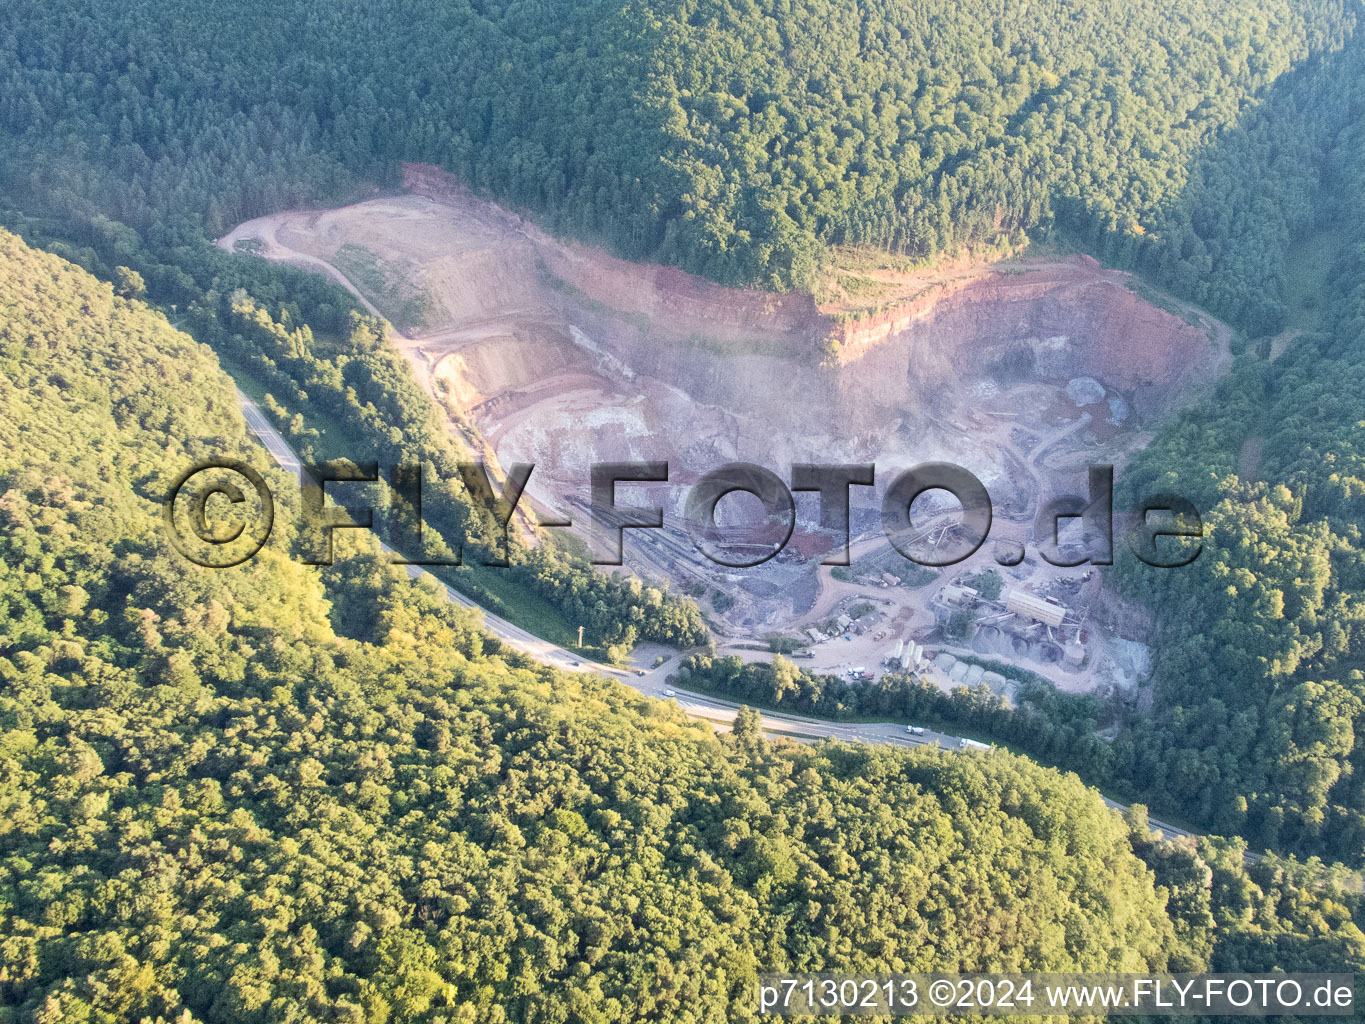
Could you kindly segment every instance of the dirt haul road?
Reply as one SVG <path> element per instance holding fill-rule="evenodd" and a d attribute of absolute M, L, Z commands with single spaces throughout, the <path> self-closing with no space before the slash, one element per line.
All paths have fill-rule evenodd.
<path fill-rule="evenodd" d="M 1157 308 L 1140 297 L 1129 278 L 1083 257 L 1015 262 L 1006 267 L 957 266 L 939 274 L 883 273 L 893 287 L 889 308 L 859 311 L 846 300 L 819 307 L 810 296 L 725 289 L 660 266 L 628 263 L 587 247 L 551 238 L 515 215 L 472 197 L 432 168 L 407 168 L 408 193 L 328 211 L 277 214 L 244 224 L 220 241 L 227 250 L 254 239 L 260 255 L 322 270 L 399 327 L 392 339 L 461 436 L 502 463 L 535 463 L 527 497 L 556 514 L 581 508 L 593 462 L 664 460 L 670 464 L 670 484 L 658 490 L 668 522 L 677 524 L 688 484 L 727 461 L 757 462 L 782 472 L 793 462 L 875 462 L 879 483 L 922 461 L 948 461 L 968 468 L 985 483 L 1001 509 L 991 536 L 1026 543 L 1031 513 L 1053 493 L 1082 492 L 1087 463 L 1124 463 L 1161 417 L 1211 382 L 1227 361 L 1227 328 L 1170 299 Z M 733 598 L 733 606 L 711 608 L 721 636 L 756 637 L 805 625 L 847 592 L 814 564 L 775 560 L 737 579 L 674 543 L 650 550 L 631 566 L 687 589 Z M 900 590 L 898 600 L 923 614 L 925 595 Z"/>
<path fill-rule="evenodd" d="M 686 714 L 725 731 L 731 726 L 742 705 L 674 687 L 671 681 L 672 657 L 667 655 L 657 664 L 643 665 L 655 650 L 636 651 L 637 664 L 628 670 L 582 660 L 575 652 L 556 646 L 482 608 L 475 601 L 437 580 L 449 601 L 481 611 L 484 628 L 508 646 L 556 669 L 579 672 L 597 672 L 609 675 L 649 698 L 675 700 Z M 850 742 L 868 742 L 905 747 L 930 746 L 966 754 L 970 751 L 959 738 L 925 729 L 914 735 L 897 723 L 844 724 L 765 711 L 760 716 L 760 727 L 768 736 L 804 742 L 828 739 Z M 237 396 L 248 427 L 282 469 L 302 477 L 301 460 L 252 400 L 238 388 Z M 1185 830 L 1151 819 L 1148 824 L 1165 838 L 1191 835 Z M 413 581 L 430 575 L 426 570 L 409 564 L 405 570 Z M 1108 807 L 1122 813 L 1127 807 L 1104 797 Z M 381 549 L 397 554 L 381 543 Z"/>

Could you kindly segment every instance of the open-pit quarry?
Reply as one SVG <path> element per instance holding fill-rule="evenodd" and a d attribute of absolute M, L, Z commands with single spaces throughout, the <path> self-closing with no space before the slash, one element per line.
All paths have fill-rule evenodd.
<path fill-rule="evenodd" d="M 393 340 L 468 445 L 496 464 L 534 463 L 527 493 L 536 504 L 586 527 L 591 464 L 612 461 L 668 461 L 669 483 L 619 485 L 619 503 L 663 505 L 666 529 L 626 531 L 626 568 L 697 596 L 711 616 L 720 646 L 757 658 L 775 633 L 800 646 L 814 669 L 875 675 L 894 659 L 945 685 L 1000 678 L 991 665 L 1035 670 L 1066 689 L 1130 688 L 1145 672 L 1147 635 L 1103 588 L 1104 569 L 1054 569 L 1034 553 L 1033 521 L 1041 503 L 1058 494 L 1083 493 L 1089 464 L 1123 465 L 1161 419 L 1214 379 L 1227 362 L 1228 329 L 1205 314 L 1163 297 L 1160 308 L 1141 297 L 1132 278 L 1079 256 L 872 275 L 884 297 L 873 309 L 821 306 L 810 296 L 720 288 L 668 267 L 627 263 L 593 248 L 553 238 L 517 215 L 476 198 L 434 168 L 409 165 L 404 191 L 340 209 L 276 214 L 241 225 L 220 244 L 317 268 L 343 283 L 394 325 Z M 796 530 L 783 552 L 754 569 L 728 569 L 700 556 L 679 524 L 689 484 L 729 461 L 759 463 L 788 480 L 793 463 L 874 463 L 879 487 L 853 487 L 852 566 L 821 566 L 837 542 L 818 530 L 817 495 L 798 493 Z M 895 554 L 883 537 L 879 508 L 883 488 L 900 470 L 930 460 L 967 467 L 988 487 L 996 512 L 990 541 L 968 561 L 942 570 L 923 569 Z M 720 503 L 721 523 L 742 523 L 750 498 L 734 494 Z M 915 505 L 929 535 L 950 509 Z M 1018 566 L 998 565 L 996 555 L 1013 544 L 1030 552 Z M 1062 605 L 1061 618 L 1029 605 L 1021 594 Z"/>

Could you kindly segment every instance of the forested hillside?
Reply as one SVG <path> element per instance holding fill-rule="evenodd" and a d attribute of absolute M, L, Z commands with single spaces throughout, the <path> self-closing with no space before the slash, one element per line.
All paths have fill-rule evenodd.
<path fill-rule="evenodd" d="M 1032 753 L 1250 842 L 1359 862 L 1365 843 L 1365 564 L 1362 560 L 1365 396 L 1365 79 L 1355 0 L 1159 3 L 1154 0 L 1035 0 L 1031 3 L 772 0 L 311 3 L 12 0 L 0 30 L 0 213 L 119 287 L 0 233 L 0 1021 L 743 1021 L 757 969 L 1365 969 L 1359 904 L 1337 871 L 1270 857 L 1247 866 L 1240 841 L 1153 842 L 1135 811 L 1130 832 L 1074 779 L 1023 760 L 765 744 L 748 715 L 727 740 L 607 681 L 560 675 L 504 650 L 466 613 L 362 551 L 324 572 L 299 565 L 287 486 L 271 547 L 234 571 L 198 571 L 166 545 L 155 505 L 174 473 L 206 454 L 267 462 L 248 439 L 214 349 L 298 413 L 281 424 L 306 455 L 419 459 L 448 472 L 460 452 L 377 325 L 323 280 L 210 250 L 205 239 L 243 217 L 392 184 L 399 160 L 429 160 L 559 230 L 734 284 L 807 285 L 836 245 L 883 247 L 891 260 L 1050 234 L 1153 276 L 1235 322 L 1253 338 L 1210 404 L 1167 426 L 1124 476 L 1133 493 L 1176 489 L 1207 511 L 1206 553 L 1187 571 L 1117 570 L 1125 593 L 1163 613 L 1152 706 L 1102 709 L 1089 699 L 1041 693 L 1022 713 L 892 679 L 860 694 L 793 669 L 693 658 L 697 680 L 820 713 L 929 714 L 1011 738 Z M 514 548 L 507 576 L 619 652 L 641 638 L 692 645 L 706 630 L 692 602 L 594 572 L 559 550 Z M 483 559 L 497 543 L 470 497 L 455 484 L 430 493 L 430 531 Z M 456 582 L 498 608 L 489 580 L 466 569 Z M 137 300 L 142 295 L 175 312 L 200 345 Z M 1320 281 L 1295 278 L 1305 252 L 1325 265 Z"/>
<path fill-rule="evenodd" d="M 1365 550 L 1360 535 L 1365 492 L 1365 252 L 1356 241 L 1365 229 L 1365 178 L 1359 157 L 1365 150 L 1365 50 L 1357 42 L 1323 74 L 1298 82 L 1282 101 L 1281 117 L 1291 109 L 1335 111 L 1336 127 L 1316 162 L 1305 252 L 1298 260 L 1322 259 L 1313 249 L 1327 248 L 1324 279 L 1310 292 L 1312 312 L 1283 337 L 1257 345 L 1219 385 L 1211 403 L 1183 414 L 1136 460 L 1124 483 L 1131 494 L 1164 489 L 1186 494 L 1207 514 L 1204 553 L 1189 569 L 1163 573 L 1129 562 L 1120 576 L 1132 597 L 1163 610 L 1162 654 L 1154 709 L 1118 750 L 1133 778 L 1147 779 L 1215 829 L 1240 831 L 1255 843 L 1282 843 L 1358 861 L 1365 846 L 1365 610 Z M 1249 194 L 1275 181 L 1247 176 Z"/>
<path fill-rule="evenodd" d="M 110 280 L 126 264 L 145 278 L 123 289 L 180 309 L 188 327 L 291 408 L 282 425 L 305 454 L 421 458 L 446 477 L 459 454 L 377 324 L 351 315 L 348 298 L 319 279 L 229 258 L 207 247 L 204 236 L 250 214 L 346 195 L 410 158 L 442 163 L 488 193 L 535 210 L 556 227 L 727 280 L 783 285 L 804 277 L 830 244 L 867 242 L 920 256 L 1019 230 L 1055 228 L 1113 262 L 1139 267 L 1260 336 L 1290 324 L 1303 334 L 1273 363 L 1253 344 L 1210 406 L 1172 424 L 1126 476 L 1134 490 L 1178 489 L 1211 514 L 1210 553 L 1188 572 L 1126 574 L 1128 593 L 1168 611 L 1153 708 L 1129 714 L 1112 746 L 1093 737 L 1114 710 L 1055 700 L 1044 732 L 1028 719 L 1001 727 L 1003 736 L 1028 735 L 1037 754 L 1217 831 L 1238 831 L 1253 841 L 1358 861 L 1365 846 L 1365 792 L 1357 769 L 1365 646 L 1359 603 L 1359 380 L 1365 334 L 1359 249 L 1343 242 L 1365 228 L 1359 160 L 1365 104 L 1357 3 L 1186 4 L 1178 19 L 1154 1 L 1050 0 L 1042 5 L 789 3 L 475 4 L 144 3 L 95 7 L 19 0 L 0 33 L 0 179 L 10 218 Z M 516 549 L 506 575 L 449 574 L 451 581 L 500 611 L 504 597 L 543 601 L 545 630 L 584 623 L 600 652 L 619 655 L 640 638 L 692 645 L 707 634 L 692 602 L 597 574 L 562 551 Z M 482 560 L 496 544 L 458 483 L 433 490 L 425 512 L 433 531 Z M 1328 266 L 1323 279 L 1293 296 L 1289 270 L 1308 257 Z"/>
<path fill-rule="evenodd" d="M 722 282 L 781 287 L 808 283 L 830 245 L 868 243 L 919 258 L 1060 223 L 1119 259 L 1219 264 L 1224 248 L 1264 243 L 1260 219 L 1275 209 L 1238 210 L 1234 190 L 1193 216 L 1180 204 L 1184 189 L 1218 189 L 1217 178 L 1190 168 L 1296 63 L 1336 47 L 1355 22 L 1355 0 L 1263 0 L 1253 5 L 1194 0 L 1173 11 L 1159 0 L 1036 0 L 1026 3 L 817 0 L 554 0 L 506 4 L 480 0 L 310 3 L 142 0 L 116 5 L 14 0 L 0 36 L 0 127 L 7 138 L 0 181 L 56 209 L 103 212 L 167 241 L 303 202 L 336 198 L 361 179 L 382 180 L 404 159 L 439 163 L 494 197 L 538 212 L 560 231 L 602 239 L 627 256 L 672 262 Z M 1297 152 L 1313 145 L 1299 136 L 1321 116 L 1311 109 L 1274 143 Z M 1255 256 L 1246 267 L 1224 259 L 1219 274 L 1255 274 Z"/>
<path fill-rule="evenodd" d="M 638 640 L 692 647 L 708 640 L 708 629 L 694 601 L 632 578 L 596 572 L 585 556 L 547 542 L 529 547 L 515 523 L 504 540 L 494 500 L 473 498 L 463 482 L 458 464 L 482 458 L 482 450 L 457 440 L 386 335 L 387 325 L 361 312 L 350 295 L 318 274 L 229 254 L 208 244 L 178 246 L 166 252 L 149 248 L 135 230 L 99 215 L 80 225 L 58 222 L 56 238 L 21 214 L 15 220 L 47 246 L 119 286 L 120 294 L 151 298 L 177 312 L 183 326 L 230 361 L 237 374 L 263 390 L 263 405 L 304 461 L 351 460 L 378 462 L 386 479 L 395 465 L 426 466 L 422 490 L 423 550 L 417 550 L 413 521 L 382 492 L 374 493 L 376 531 L 411 558 L 460 563 L 431 570 L 490 610 L 513 617 L 557 643 L 574 643 L 581 624 L 587 649 L 614 660 L 627 655 Z"/>
<path fill-rule="evenodd" d="M 1156 684 L 1150 705 L 1118 709 L 1084 697 L 1025 689 L 1027 708 L 1011 714 L 989 693 L 945 695 L 893 674 L 871 689 L 781 666 L 776 670 L 702 658 L 689 663 L 702 682 L 735 697 L 835 717 L 861 713 L 924 718 L 976 729 L 1215 832 L 1243 834 L 1254 849 L 1278 847 L 1360 863 L 1365 847 L 1365 560 L 1360 527 L 1365 510 L 1365 253 L 1358 240 L 1365 234 L 1365 49 L 1357 39 L 1330 60 L 1279 83 L 1264 105 L 1197 162 L 1196 181 L 1170 215 L 1203 230 L 1223 217 L 1249 245 L 1188 249 L 1189 261 L 1166 268 L 1211 302 L 1277 307 L 1272 323 L 1282 327 L 1288 309 L 1274 295 L 1296 262 L 1321 265 L 1321 277 L 1304 288 L 1289 331 L 1251 342 L 1207 403 L 1176 416 L 1123 473 L 1118 507 L 1162 490 L 1186 495 L 1203 511 L 1206 533 L 1200 559 L 1177 571 L 1156 570 L 1122 556 L 1115 580 L 1127 596 L 1158 611 Z M 1253 281 L 1278 282 L 1253 294 Z M 1115 725 L 1112 743 L 1097 737 Z"/>
<path fill-rule="evenodd" d="M 0 777 L 0 1021 L 676 1021 L 750 1018 L 756 969 L 1135 969 L 1235 961 L 1299 965 L 1360 963 L 1362 939 L 1337 882 L 1278 863 L 1248 876 L 1235 847 L 1153 845 L 1135 818 L 1134 834 L 1074 779 L 1007 756 L 986 759 L 868 749 L 771 747 L 745 718 L 727 742 L 606 680 L 563 675 L 498 651 L 470 613 L 361 552 L 328 571 L 298 565 L 287 507 L 267 552 L 236 570 L 200 571 L 168 547 L 156 501 L 186 460 L 210 453 L 266 461 L 247 441 L 229 384 L 208 350 L 77 268 L 0 233 Z"/>

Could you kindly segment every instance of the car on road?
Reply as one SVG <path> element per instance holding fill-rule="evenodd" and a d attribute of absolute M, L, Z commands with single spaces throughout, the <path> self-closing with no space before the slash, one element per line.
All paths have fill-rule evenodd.
<path fill-rule="evenodd" d="M 926 731 L 923 727 L 912 725 L 907 725 L 906 730 L 909 734 L 918 736 L 920 735 L 924 735 Z"/>
<path fill-rule="evenodd" d="M 636 675 L 642 677 L 646 675 L 647 673 L 645 669 L 637 669 Z"/>
<path fill-rule="evenodd" d="M 664 696 L 669 697 L 676 697 L 676 691 L 672 689 L 664 689 Z"/>
<path fill-rule="evenodd" d="M 572 667 L 581 667 L 581 662 L 577 660 L 571 662 Z"/>

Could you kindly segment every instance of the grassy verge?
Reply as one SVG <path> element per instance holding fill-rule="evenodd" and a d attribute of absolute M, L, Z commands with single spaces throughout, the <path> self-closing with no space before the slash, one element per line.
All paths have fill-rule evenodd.
<path fill-rule="evenodd" d="M 1328 275 L 1342 246 L 1348 240 L 1340 229 L 1322 229 L 1310 233 L 1291 244 L 1285 255 L 1284 278 L 1284 296 L 1287 309 L 1287 323 L 1290 328 L 1311 331 L 1319 326 Z"/>
<path fill-rule="evenodd" d="M 380 309 L 390 321 L 406 330 L 421 329 L 427 326 L 434 304 L 426 291 L 411 285 L 404 271 L 390 264 L 363 246 L 349 243 L 342 246 L 332 257 L 331 263 Z"/>
<path fill-rule="evenodd" d="M 495 599 L 496 605 L 488 610 L 550 642 L 570 650 L 577 650 L 577 627 L 568 622 L 557 607 L 543 597 L 514 582 L 505 570 L 494 567 L 470 565 L 459 568 L 434 568 L 435 574 L 456 589 L 478 601 L 486 594 Z M 585 632 L 583 654 L 586 660 L 605 660 L 605 646 L 594 645 L 592 637 Z"/>

